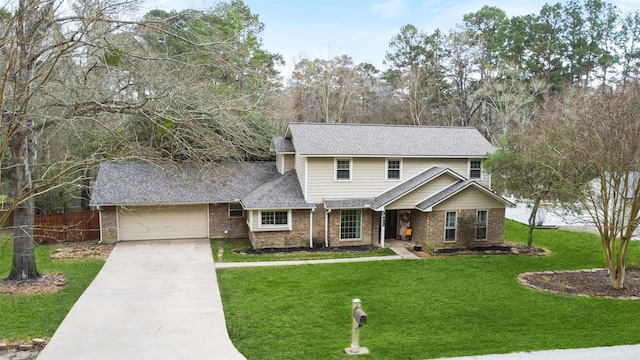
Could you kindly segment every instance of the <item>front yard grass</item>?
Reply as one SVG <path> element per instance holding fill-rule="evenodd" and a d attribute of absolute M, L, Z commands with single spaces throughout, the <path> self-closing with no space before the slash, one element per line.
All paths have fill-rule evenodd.
<path fill-rule="evenodd" d="M 365 251 L 350 251 L 342 252 L 335 248 L 329 249 L 325 249 L 328 251 L 310 252 L 303 251 L 297 252 L 284 252 L 256 254 L 251 254 L 237 253 L 233 250 L 244 250 L 252 248 L 249 239 L 212 239 L 211 242 L 212 251 L 215 262 L 247 262 L 270 261 L 303 260 L 364 257 L 383 256 L 397 255 L 391 249 L 387 248 L 382 249 L 373 247 L 369 250 Z"/>
<path fill-rule="evenodd" d="M 412 260 L 256 268 L 221 269 L 217 272 L 229 333 L 238 350 L 250 359 L 346 359 L 343 349 L 351 344 L 351 299 L 360 298 L 369 320 L 360 333 L 360 344 L 370 350 L 369 359 L 419 359 L 565 348 L 576 348 L 640 343 L 640 301 L 598 299 L 554 294 L 533 290 L 518 284 L 516 277 L 522 272 L 605 267 L 599 238 L 593 234 L 556 230 L 535 231 L 534 245 L 552 250 L 548 257 L 508 256 L 459 256 Z M 511 241 L 526 242 L 526 227 L 507 220 L 504 237 Z M 638 267 L 640 256 L 640 243 L 633 242 L 629 262 Z"/>
<path fill-rule="evenodd" d="M 55 293 L 34 295 L 14 295 L 0 294 L 0 340 L 17 341 L 29 340 L 38 337 L 50 338 L 76 301 L 95 277 L 104 264 L 103 260 L 84 259 L 72 260 L 53 260 L 49 258 L 50 253 L 59 246 L 53 245 L 37 245 L 36 250 L 36 258 L 38 270 L 41 274 L 52 273 L 61 273 L 67 278 L 67 285 L 61 290 Z M 6 232 L 0 235 L 0 279 L 5 277 L 10 273 L 12 255 L 11 236 Z"/>

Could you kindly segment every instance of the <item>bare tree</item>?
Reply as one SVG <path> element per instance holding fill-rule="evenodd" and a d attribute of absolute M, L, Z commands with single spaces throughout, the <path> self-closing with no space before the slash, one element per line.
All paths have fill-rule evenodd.
<path fill-rule="evenodd" d="M 640 222 L 640 124 L 640 88 L 636 84 L 613 89 L 604 87 L 597 90 L 582 90 L 568 91 L 562 96 L 548 102 L 545 107 L 543 120 L 537 126 L 547 129 L 546 138 L 552 156 L 546 164 L 552 169 L 561 169 L 562 178 L 570 188 L 577 190 L 574 194 L 593 221 L 600 235 L 607 265 L 610 272 L 610 281 L 613 288 L 624 288 L 625 271 L 630 241 Z"/>
<path fill-rule="evenodd" d="M 19 0 L 0 17 L 0 102 L 2 109 L 0 144 L 0 158 L 9 159 L 9 165 L 1 170 L 10 177 L 14 217 L 13 262 L 8 279 L 17 280 L 39 277 L 35 262 L 33 232 L 34 198 L 69 184 L 85 184 L 90 174 L 88 170 L 106 158 L 128 159 L 135 158 L 199 161 L 265 157 L 272 129 L 263 119 L 260 104 L 273 73 L 249 61 L 232 65 L 244 82 L 226 87 L 218 80 L 215 66 L 240 51 L 251 58 L 260 49 L 248 51 L 237 43 L 245 38 L 242 32 L 217 36 L 216 21 L 203 21 L 197 16 L 190 19 L 200 26 L 190 28 L 186 22 L 179 32 L 167 24 L 167 19 L 147 19 L 142 22 L 125 21 L 118 17 L 133 10 L 137 2 L 130 0 L 77 0 L 67 8 L 52 0 Z M 64 134 L 68 136 L 54 152 L 45 147 L 46 141 Z M 177 53 L 168 51 L 169 41 L 185 50 Z M 242 8 L 243 2 L 236 0 L 234 4 Z M 158 46 L 165 39 L 164 47 Z"/>

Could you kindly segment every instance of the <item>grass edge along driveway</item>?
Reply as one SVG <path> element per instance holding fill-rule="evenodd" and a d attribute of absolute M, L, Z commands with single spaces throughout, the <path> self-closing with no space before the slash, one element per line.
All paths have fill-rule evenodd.
<path fill-rule="evenodd" d="M 604 267 L 604 261 L 598 237 L 591 234 L 558 230 L 536 231 L 534 243 L 552 250 L 552 255 L 547 257 L 507 256 L 464 256 L 411 260 L 295 266 L 266 268 L 222 269 L 217 272 L 229 333 L 236 347 L 249 359 L 346 359 L 343 349 L 350 345 L 351 299 L 360 298 L 369 320 L 361 331 L 360 344 L 370 349 L 369 359 L 418 359 L 564 348 L 604 346 L 640 343 L 639 301 L 596 299 L 546 293 L 523 287 L 515 279 L 521 272 Z M 508 221 L 505 230 L 505 240 L 525 242 L 527 227 Z M 637 267 L 640 257 L 640 244 L 634 242 L 630 256 L 630 264 Z"/>

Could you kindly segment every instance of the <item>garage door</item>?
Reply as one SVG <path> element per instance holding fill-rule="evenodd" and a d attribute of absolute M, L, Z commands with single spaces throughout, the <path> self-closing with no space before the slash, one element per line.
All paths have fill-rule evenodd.
<path fill-rule="evenodd" d="M 141 240 L 164 239 L 199 238 L 208 238 L 208 205 L 187 205 L 185 206 L 140 206 L 120 208 L 118 214 L 119 240 Z"/>

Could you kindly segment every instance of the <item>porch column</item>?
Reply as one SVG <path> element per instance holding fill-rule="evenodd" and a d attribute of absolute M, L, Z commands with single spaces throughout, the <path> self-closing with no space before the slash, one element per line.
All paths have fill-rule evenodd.
<path fill-rule="evenodd" d="M 384 209 L 381 213 L 380 220 L 381 221 L 380 226 L 380 235 L 379 233 L 380 239 L 380 246 L 384 248 L 385 236 L 385 230 L 386 216 L 386 212 Z"/>
<path fill-rule="evenodd" d="M 311 209 L 309 215 L 309 244 L 310 248 L 313 248 L 313 214 L 315 210 L 315 208 L 313 209 Z"/>

